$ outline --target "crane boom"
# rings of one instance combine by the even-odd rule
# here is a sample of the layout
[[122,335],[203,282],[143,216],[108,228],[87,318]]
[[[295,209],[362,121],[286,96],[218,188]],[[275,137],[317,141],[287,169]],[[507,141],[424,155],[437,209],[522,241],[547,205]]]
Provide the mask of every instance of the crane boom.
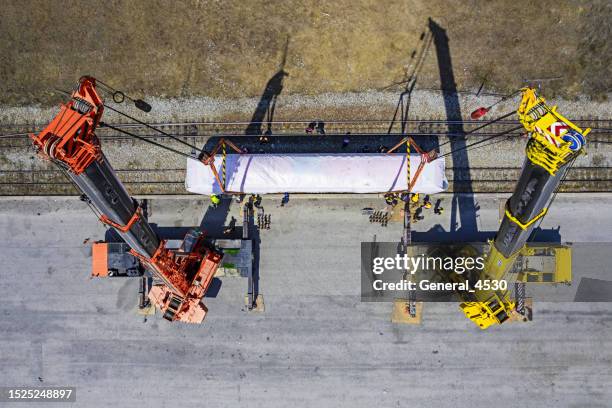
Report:
[[[30,135],[36,148],[42,157],[50,160],[64,171],[99,214],[101,221],[114,228],[131,248],[130,252],[162,283],[153,286],[148,297],[163,313],[165,319],[194,323],[202,323],[207,311],[201,301],[209,286],[222,257],[219,252],[205,246],[203,233],[191,230],[186,236],[180,249],[175,251],[165,247],[166,241],[159,238],[143,215],[138,202],[129,195],[102,151],[99,139],[95,135],[96,128],[100,125],[104,107],[103,101],[96,91],[96,80],[91,77],[81,77],[70,101],[62,105],[58,114],[46,128],[37,135]],[[94,245],[93,255],[93,275],[106,276],[106,262],[100,262],[99,257],[106,258],[106,243]]]
[[[517,113],[520,121],[530,135],[526,148],[526,154],[521,173],[513,194],[506,202],[505,213],[499,229],[490,246],[481,278],[499,281],[505,277],[514,264],[519,254],[526,244],[536,224],[546,213],[555,192],[574,159],[584,152],[585,137],[591,129],[582,130],[557,112],[557,106],[549,107],[544,99],[538,96],[533,88],[523,88],[522,99]],[[507,290],[482,290],[475,293],[476,301],[466,301],[460,305],[466,316],[483,329],[493,324],[501,324],[508,319],[515,306]]]

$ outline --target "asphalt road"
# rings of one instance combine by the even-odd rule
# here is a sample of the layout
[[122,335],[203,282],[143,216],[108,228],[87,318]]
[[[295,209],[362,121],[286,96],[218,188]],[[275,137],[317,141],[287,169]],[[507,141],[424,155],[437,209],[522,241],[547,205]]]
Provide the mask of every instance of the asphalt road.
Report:
[[[83,203],[74,198],[0,198],[0,252],[3,263],[0,279],[0,386],[77,386],[77,402],[66,406],[228,407],[233,406],[461,407],[609,407],[612,395],[612,303],[538,303],[532,323],[510,324],[482,331],[465,319],[456,304],[426,304],[422,326],[401,326],[390,323],[391,304],[359,302],[360,241],[395,241],[401,236],[402,224],[392,222],[385,228],[369,223],[361,208],[382,206],[381,198],[340,196],[333,198],[292,198],[288,206],[280,209],[280,199],[264,199],[264,207],[272,216],[272,227],[261,232],[261,288],[267,309],[262,314],[245,312],[243,302],[247,282],[241,278],[223,278],[217,297],[205,299],[210,312],[203,326],[169,324],[158,314],[146,320],[136,313],[137,280],[90,280],[90,242],[103,238],[105,229]],[[545,229],[558,228],[562,241],[606,242],[612,229],[612,201],[609,195],[560,195],[541,226]],[[481,239],[496,228],[500,195],[476,196],[477,218],[465,213],[454,218],[450,196],[443,196],[444,216],[429,216],[415,226],[415,239]],[[206,199],[151,199],[151,222],[175,229],[200,224],[205,213],[205,227],[214,232],[226,217],[225,210],[207,211]],[[230,215],[240,219],[238,206],[232,205]],[[612,278],[612,267],[602,264],[605,272]],[[543,232],[542,238],[555,236],[555,232]]]

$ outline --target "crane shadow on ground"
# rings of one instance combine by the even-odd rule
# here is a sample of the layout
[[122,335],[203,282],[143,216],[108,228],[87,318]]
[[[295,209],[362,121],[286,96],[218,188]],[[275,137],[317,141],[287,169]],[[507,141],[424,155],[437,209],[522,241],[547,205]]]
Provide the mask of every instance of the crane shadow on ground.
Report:
[[[268,135],[272,135],[272,124],[278,96],[280,95],[283,89],[284,78],[289,75],[284,69],[286,61],[289,43],[289,37],[287,37],[282,55],[281,62],[278,70],[268,81],[265,86],[262,94],[253,114],[250,122],[245,131],[245,135],[260,135],[264,134]],[[265,132],[263,129],[265,124]]]
[[222,196],[221,201],[217,206],[209,205],[206,210],[200,223],[199,228],[206,233],[207,236],[218,238],[224,236],[224,232],[227,220],[232,204],[232,200],[230,196]]
[[[476,231],[469,233],[465,233],[461,231],[446,231],[439,223],[427,231],[419,232],[413,230],[411,234],[413,242],[434,242],[438,243],[479,242],[486,242],[495,238],[497,231]],[[547,229],[538,228],[533,231],[529,242],[561,243],[560,227]]]
[[409,117],[412,98],[412,92],[414,91],[419,75],[430,50],[433,38],[431,30],[426,30],[421,33],[418,47],[411,53],[409,66],[406,70],[402,80],[383,89],[386,90],[394,86],[402,85],[403,89],[399,96],[397,105],[387,131],[387,134],[392,134],[395,130],[403,137],[410,133],[417,145],[425,151],[438,150],[438,136],[422,136],[414,135],[414,131],[409,128]]
[[[440,82],[446,113],[446,118],[449,122],[448,129],[450,148],[453,167],[464,167],[469,168],[465,131],[462,122],[462,115],[453,68],[448,38],[446,30],[430,18],[428,24],[432,37],[437,59],[440,78]],[[450,232],[458,232],[462,235],[470,236],[478,233],[477,222],[477,215],[479,208],[475,205],[471,178],[468,171],[464,180],[462,180],[461,189],[454,190],[464,194],[453,194],[451,208],[451,219]]]
[[[470,168],[468,153],[467,136],[462,123],[463,118],[454,73],[447,31],[430,17],[428,24],[436,54],[440,79],[440,88],[442,92],[448,124],[448,141],[453,168]],[[475,199],[470,172],[468,171],[463,179],[454,183],[454,193],[451,199],[451,209],[450,230],[446,232],[441,225],[437,225],[425,232],[412,232],[412,239],[416,242],[424,241],[431,242],[484,242],[495,237],[497,231],[479,231],[477,222],[480,208]],[[533,232],[530,238],[531,242],[550,242],[557,243],[561,242],[560,228],[542,229],[538,227]]]

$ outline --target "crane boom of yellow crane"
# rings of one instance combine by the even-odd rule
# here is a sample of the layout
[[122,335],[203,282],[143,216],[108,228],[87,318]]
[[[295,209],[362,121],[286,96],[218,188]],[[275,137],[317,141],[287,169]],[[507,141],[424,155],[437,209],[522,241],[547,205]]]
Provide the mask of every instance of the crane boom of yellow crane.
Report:
[[[520,254],[529,254],[527,241],[538,221],[544,217],[559,185],[575,158],[584,152],[585,138],[591,129],[583,130],[558,113],[556,106],[549,107],[543,97],[537,95],[533,88],[523,88],[521,101],[517,113],[520,120],[530,137],[526,147],[526,156],[521,173],[513,194],[506,203],[504,217],[494,240],[490,242],[484,268],[480,278],[490,280],[501,280],[505,278]],[[506,322],[514,311],[516,305],[508,290],[489,290],[476,290],[472,297],[459,305],[465,315],[482,329]],[[558,262],[564,271],[564,281],[571,273],[571,254],[558,248]]]

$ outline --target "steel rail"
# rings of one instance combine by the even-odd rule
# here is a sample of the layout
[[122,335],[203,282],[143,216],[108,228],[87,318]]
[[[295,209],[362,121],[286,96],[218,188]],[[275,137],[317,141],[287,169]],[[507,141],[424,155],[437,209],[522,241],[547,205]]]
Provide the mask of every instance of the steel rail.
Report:
[[[270,122],[262,121],[255,122],[239,121],[203,121],[181,122],[163,122],[142,124],[136,123],[109,123],[118,128],[143,128],[151,126],[163,128],[166,127],[188,127],[192,126],[201,127],[236,127],[245,128],[250,125],[256,125],[276,127],[281,127],[291,125],[307,126],[312,120],[292,120],[290,121],[274,121]],[[424,125],[460,125],[469,126],[473,125],[478,126],[487,122],[480,120],[474,120],[452,121],[436,119],[411,119],[404,121],[395,121],[387,119],[359,119],[355,120],[334,120],[324,121],[327,128],[338,125],[362,125],[366,124],[377,125],[382,128],[386,128],[389,124],[396,123],[400,123]],[[26,137],[31,133],[36,133],[43,129],[43,125],[31,124],[17,124],[13,125],[0,125],[0,129],[5,131],[13,129],[19,129],[23,131],[16,131],[12,133],[0,134],[0,138],[22,137]],[[609,122],[608,126],[604,128],[600,128],[597,126],[590,126],[594,129],[611,130],[612,119],[585,118],[571,119],[572,122],[581,124],[586,123],[598,123]],[[515,125],[519,123],[517,120],[502,120],[493,125]]]

